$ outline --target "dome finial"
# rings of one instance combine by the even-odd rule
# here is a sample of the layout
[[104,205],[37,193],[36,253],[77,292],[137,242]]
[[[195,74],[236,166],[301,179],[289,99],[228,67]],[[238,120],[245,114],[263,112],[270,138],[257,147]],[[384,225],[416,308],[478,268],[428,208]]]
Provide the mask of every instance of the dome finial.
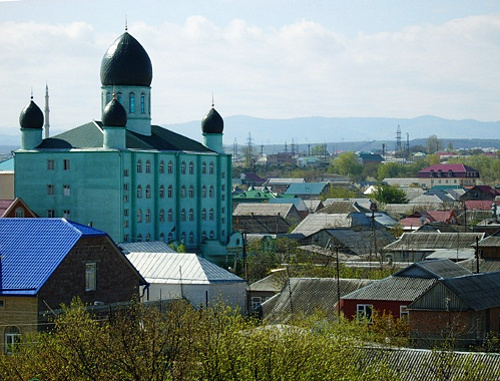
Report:
[[212,91],[212,108],[214,108],[214,94]]
[[125,32],[129,31],[128,30],[128,24],[127,15],[125,15]]
[[33,87],[31,87],[31,94],[30,99],[33,100]]

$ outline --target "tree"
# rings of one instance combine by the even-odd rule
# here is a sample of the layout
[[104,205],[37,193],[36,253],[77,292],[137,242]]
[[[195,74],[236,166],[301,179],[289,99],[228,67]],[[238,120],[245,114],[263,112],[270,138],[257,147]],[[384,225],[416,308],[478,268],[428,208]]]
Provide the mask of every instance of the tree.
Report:
[[378,185],[372,195],[378,202],[386,204],[399,203],[407,203],[408,201],[406,197],[406,193],[401,189],[397,186],[393,186],[385,184],[381,184],[383,185]]
[[426,143],[426,150],[428,154],[433,154],[437,152],[441,149],[443,149],[443,143],[435,134],[430,136],[429,136]]
[[363,170],[363,166],[354,152],[346,152],[341,154],[333,160],[332,164],[332,168],[334,173],[338,173],[342,175],[352,177],[350,178],[354,179],[358,178],[361,174]]

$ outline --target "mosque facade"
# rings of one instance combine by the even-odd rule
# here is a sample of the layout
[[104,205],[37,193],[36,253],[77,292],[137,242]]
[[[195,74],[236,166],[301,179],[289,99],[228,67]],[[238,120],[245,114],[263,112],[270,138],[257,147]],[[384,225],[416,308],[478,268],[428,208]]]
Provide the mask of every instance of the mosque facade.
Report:
[[101,121],[94,120],[57,135],[41,137],[44,126],[44,114],[32,99],[20,114],[21,148],[15,152],[15,195],[22,198],[39,217],[61,217],[105,231],[117,242],[160,241],[183,244],[188,251],[201,251],[209,246],[220,247],[231,245],[232,234],[231,183],[232,164],[231,156],[223,151],[223,119],[213,106],[201,122],[202,143],[162,127],[151,124],[151,96],[152,64],[146,51],[134,37],[125,31],[107,50],[102,60],[100,69],[101,89]]

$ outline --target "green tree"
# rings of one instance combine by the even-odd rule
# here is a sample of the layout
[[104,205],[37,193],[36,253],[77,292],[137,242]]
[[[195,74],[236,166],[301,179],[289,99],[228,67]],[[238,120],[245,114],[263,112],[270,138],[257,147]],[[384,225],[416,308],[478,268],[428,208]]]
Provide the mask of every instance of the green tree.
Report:
[[444,148],[442,140],[438,139],[437,135],[433,135],[429,136],[426,142],[426,150],[428,154],[433,154],[437,152],[438,152]]
[[377,186],[375,190],[372,194],[373,198],[379,202],[384,204],[401,203],[407,203],[408,201],[405,192],[397,186],[393,186],[385,184]]
[[363,170],[363,166],[354,152],[346,152],[341,154],[334,159],[332,163],[332,169],[334,173],[338,173],[345,176],[348,176],[352,179],[358,179],[361,174]]

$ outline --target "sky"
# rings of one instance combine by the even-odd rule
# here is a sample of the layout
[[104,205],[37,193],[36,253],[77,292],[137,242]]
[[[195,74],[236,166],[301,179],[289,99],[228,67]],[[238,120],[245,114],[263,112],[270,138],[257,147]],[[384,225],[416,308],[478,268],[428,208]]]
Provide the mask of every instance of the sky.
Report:
[[64,131],[101,117],[99,72],[101,60],[107,49],[125,29],[141,43],[150,56],[153,67],[152,96],[152,123],[165,126],[201,119],[210,109],[213,95],[216,108],[222,116],[245,115],[262,118],[284,119],[313,116],[336,117],[378,117],[411,118],[423,115],[433,115],[450,119],[500,120],[500,0],[379,0],[245,0],[141,0],[85,0],[28,0],[10,1],[0,0],[0,134],[19,135],[19,115],[33,91],[34,101],[43,109],[46,83],[50,93],[50,122],[52,131]]

